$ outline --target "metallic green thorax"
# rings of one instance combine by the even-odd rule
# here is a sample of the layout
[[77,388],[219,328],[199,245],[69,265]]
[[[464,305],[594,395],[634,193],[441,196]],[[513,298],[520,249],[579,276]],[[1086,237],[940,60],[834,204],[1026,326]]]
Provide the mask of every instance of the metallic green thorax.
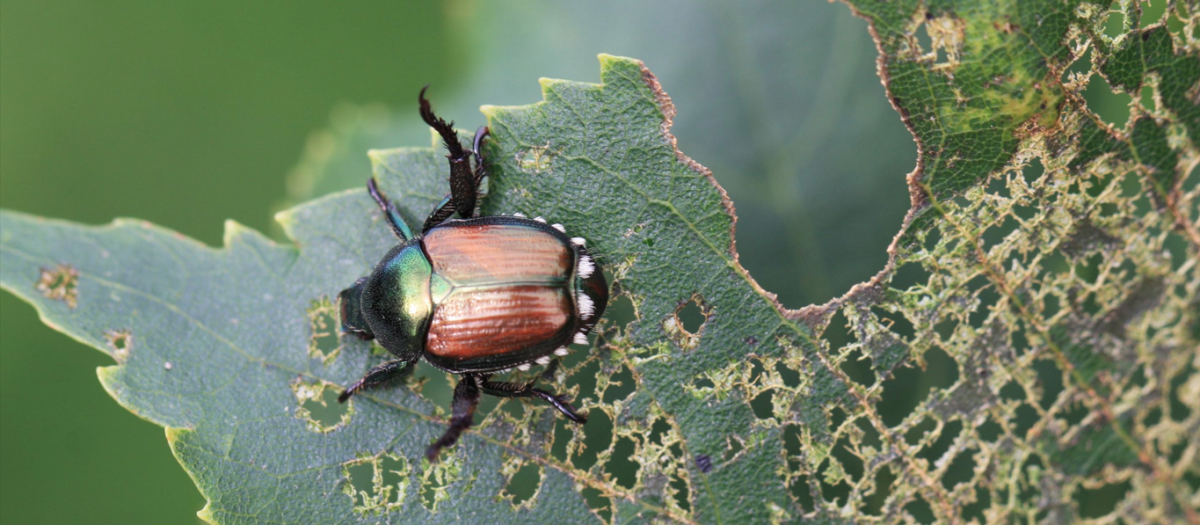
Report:
[[371,331],[383,346],[396,355],[419,356],[423,349],[424,337],[433,308],[430,291],[431,266],[420,245],[419,240],[410,240],[392,249],[379,263],[362,289],[361,302],[365,319]]

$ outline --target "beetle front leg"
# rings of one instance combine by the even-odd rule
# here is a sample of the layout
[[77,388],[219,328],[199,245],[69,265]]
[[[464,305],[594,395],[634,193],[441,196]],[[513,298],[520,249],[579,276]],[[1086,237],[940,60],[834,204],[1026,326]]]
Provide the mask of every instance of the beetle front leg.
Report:
[[580,424],[587,422],[587,414],[579,414],[570,403],[566,396],[558,395],[534,387],[535,381],[524,384],[505,382],[494,382],[485,380],[482,386],[483,392],[498,397],[535,397],[540,398],[548,402],[569,419]]
[[478,377],[471,374],[463,375],[455,389],[452,405],[452,414],[449,427],[443,435],[426,450],[426,458],[431,462],[435,462],[440,450],[456,443],[461,433],[471,426],[473,419],[473,415],[479,401],[480,394]]
[[472,152],[474,156],[476,164],[474,172],[475,183],[477,189],[483,177],[487,175],[486,171],[485,158],[481,151],[482,141],[490,135],[490,129],[486,126],[482,126],[476,130],[474,139]]
[[447,156],[450,167],[450,175],[449,179],[451,191],[450,201],[457,212],[464,218],[469,218],[473,216],[477,195],[477,183],[475,170],[471,166],[472,151],[466,151],[453,128],[453,122],[448,123],[434,113],[429,101],[424,97],[427,86],[421,90],[419,97],[419,104],[420,114],[425,123],[431,127],[440,135],[448,152]]
[[371,369],[358,381],[339,395],[338,402],[343,403],[360,391],[369,388],[377,386],[403,374],[404,373],[411,370],[415,360],[396,360],[384,363]]

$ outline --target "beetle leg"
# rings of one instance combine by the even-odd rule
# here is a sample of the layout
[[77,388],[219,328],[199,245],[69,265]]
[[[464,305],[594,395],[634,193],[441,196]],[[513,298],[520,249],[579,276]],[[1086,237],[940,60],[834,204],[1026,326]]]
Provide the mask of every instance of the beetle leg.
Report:
[[343,403],[360,391],[369,388],[377,386],[403,374],[404,373],[411,370],[415,360],[396,360],[384,363],[371,369],[358,381],[339,395],[338,402]]
[[[485,158],[480,150],[483,139],[489,135],[489,129],[485,126],[478,129],[474,140],[472,154],[475,159],[476,165],[473,172],[474,184],[473,191],[478,195],[478,189],[483,177],[487,176]],[[426,220],[422,231],[426,231],[448,219],[456,210],[457,202],[453,193],[439,202]],[[471,213],[462,217],[467,218],[474,216],[474,206],[472,205]]]
[[451,216],[455,210],[453,201],[451,195],[447,195],[434,209],[434,210],[427,218],[421,231],[426,232],[433,227],[443,222]]
[[485,158],[481,151],[482,141],[491,134],[488,126],[482,126],[476,130],[472,152],[475,158],[476,165],[474,173],[475,177],[475,182],[477,186],[481,181],[483,177],[487,175],[485,163]]
[[505,382],[494,382],[485,380],[482,386],[483,392],[498,397],[538,397],[548,402],[568,418],[578,423],[587,423],[587,414],[578,414],[566,397],[543,390],[534,388],[534,381],[524,384]]
[[480,394],[478,377],[472,374],[462,375],[455,389],[452,405],[452,414],[449,427],[444,434],[427,449],[426,458],[431,462],[435,461],[441,449],[453,445],[458,439],[461,433],[471,426],[474,412],[479,401]]
[[[477,193],[478,182],[475,178],[475,171],[471,166],[471,152],[465,151],[453,127],[453,122],[448,123],[434,114],[429,101],[424,97],[427,86],[421,90],[419,97],[420,113],[423,120],[440,135],[449,154],[450,174],[449,180],[451,191],[450,200],[453,204],[453,208],[464,218],[473,217]],[[435,214],[442,210],[438,209]]]
[[392,228],[395,235],[403,241],[411,239],[413,235],[410,229],[399,214],[393,203],[378,189],[375,179],[373,177],[368,180],[367,185],[369,193],[373,199],[384,213]]
[[540,378],[544,380],[552,380],[561,362],[557,359],[554,359],[548,364],[540,375]]

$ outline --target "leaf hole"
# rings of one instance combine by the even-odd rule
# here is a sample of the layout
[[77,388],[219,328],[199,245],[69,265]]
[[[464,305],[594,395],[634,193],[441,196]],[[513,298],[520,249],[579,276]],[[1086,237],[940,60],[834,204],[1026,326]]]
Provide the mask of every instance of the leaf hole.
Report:
[[903,508],[916,522],[923,524],[932,524],[935,520],[935,516],[930,505],[925,500],[921,495],[916,495],[913,500],[906,504]]
[[1080,485],[1073,498],[1079,509],[1079,516],[1085,519],[1100,518],[1113,512],[1129,492],[1132,486],[1130,480],[1119,483],[1106,484],[1093,488],[1088,488],[1085,483]]
[[654,444],[663,445],[663,438],[671,429],[670,424],[663,418],[657,418],[651,426],[651,431],[649,437],[649,442]]
[[1163,244],[1165,251],[1169,254],[1171,261],[1171,269],[1175,272],[1181,272],[1184,265],[1191,261],[1189,253],[1190,245],[1178,231],[1173,231],[1168,233]]
[[1012,197],[1008,187],[1008,180],[1006,175],[1002,174],[999,174],[988,177],[985,191],[988,195],[998,197],[1006,201]]
[[986,229],[982,235],[981,243],[985,250],[989,250],[998,245],[1012,234],[1020,230],[1020,223],[1014,216],[1006,216],[1003,221]]
[[943,391],[949,389],[957,380],[959,375],[957,363],[944,351],[937,347],[932,347],[923,355],[925,363],[924,370],[919,369],[911,363],[907,366],[897,367],[892,373],[892,377],[885,380],[882,385],[883,392],[878,407],[883,422],[890,427],[896,426],[928,397],[931,391]]
[[688,482],[677,472],[671,476],[671,480],[669,484],[672,490],[675,501],[679,508],[686,512],[691,512],[691,506],[690,502],[691,496],[691,491]]
[[1200,491],[1200,473],[1192,471],[1186,471],[1183,475],[1184,480],[1193,492]]
[[521,170],[535,175],[544,173],[550,169],[553,157],[558,153],[549,149],[549,144],[541,146],[534,146],[515,152],[515,158],[516,164]]
[[787,366],[784,362],[781,360],[776,362],[774,367],[776,372],[783,382],[785,386],[792,388],[798,387],[801,383],[802,378],[800,373]]
[[744,446],[739,437],[733,436],[727,438],[728,447],[725,452],[723,460],[727,463],[731,461],[740,453],[744,450]]
[[589,507],[603,522],[609,524],[613,523],[613,512],[611,499],[604,496],[602,492],[597,489],[590,487],[586,487],[581,490],[581,494]]
[[592,410],[589,414],[589,418],[583,429],[584,436],[582,446],[572,459],[572,463],[578,470],[587,470],[596,464],[599,453],[607,449],[612,445],[613,435],[613,422],[607,413],[601,410]]
[[1065,422],[1067,426],[1072,427],[1080,424],[1091,412],[1084,403],[1077,401],[1066,406],[1057,416],[1057,417]]
[[40,268],[40,276],[35,286],[47,299],[63,301],[69,308],[73,309],[77,306],[78,294],[78,284],[79,272],[72,266],[65,264],[59,264],[52,269]]
[[1040,406],[1045,410],[1049,410],[1054,404],[1064,389],[1064,374],[1055,361],[1047,359],[1039,359],[1033,363],[1033,367],[1036,372],[1038,377],[1038,381],[1042,394],[1040,402]]
[[[1188,363],[1183,369],[1170,380],[1169,387],[1169,397],[1170,415],[1171,419],[1178,422],[1182,422],[1186,420],[1191,416],[1192,410],[1182,400],[1180,396],[1180,391],[1189,380],[1194,375],[1196,371],[1192,364]],[[1200,329],[1200,320],[1194,320],[1197,329]]]
[[569,456],[570,446],[578,434],[569,426],[576,424],[568,421],[564,418],[556,418],[554,426],[554,437],[550,452],[555,459],[560,462],[566,462]]
[[990,418],[976,428],[977,434],[981,440],[991,443],[994,443],[1002,434],[1003,428],[997,423]]
[[1022,401],[1026,400],[1026,394],[1025,390],[1017,380],[1010,380],[1001,388],[998,394],[1003,400]]
[[[1158,407],[1153,407],[1147,412],[1142,421],[1143,426],[1148,427],[1152,427],[1156,425],[1161,421],[1162,415],[1162,409]],[[1081,410],[1078,419],[1081,421],[1088,411],[1084,410]]]
[[407,495],[408,479],[411,473],[411,466],[406,458],[392,454],[384,454],[380,456],[366,456],[349,462],[343,466],[343,475],[346,481],[342,491],[352,499],[354,511],[359,514],[379,514],[385,512],[392,512],[400,509]]
[[421,478],[420,499],[423,506],[431,512],[437,512],[440,504],[450,498],[450,487],[461,478],[462,464],[458,455],[443,453],[437,462],[431,464],[427,461],[422,461],[424,468]]
[[1150,84],[1144,84],[1140,90],[1139,103],[1146,112],[1154,112],[1157,108],[1154,86]]
[[791,495],[799,505],[803,508],[805,512],[813,512],[815,508],[815,501],[813,493],[813,489],[810,484],[808,475],[798,475],[792,482],[788,488]]
[[937,421],[926,416],[918,423],[910,428],[904,435],[906,442],[910,445],[915,445],[924,439],[925,435],[933,431],[937,428]]
[[632,372],[627,366],[622,365],[619,371],[610,377],[609,381],[603,392],[603,403],[610,404],[626,398],[635,391],[636,386],[636,382]]
[[435,414],[442,415],[447,414],[452,403],[454,388],[458,380],[452,375],[433,366],[422,360],[416,366],[412,375],[414,379],[413,390],[429,402],[432,406]]
[[628,293],[621,293],[611,298],[602,318],[605,328],[605,333],[610,328],[620,329],[626,327],[640,319],[636,308],[631,297]]
[[838,461],[842,466],[845,473],[852,481],[856,482],[863,477],[864,469],[864,461],[852,452],[850,439],[846,436],[842,436],[835,444],[831,453]]
[[617,485],[631,490],[636,486],[637,475],[641,465],[630,458],[637,457],[637,447],[635,442],[627,437],[620,437],[613,447],[611,456],[604,466],[605,470],[612,476]]
[[848,416],[844,410],[839,406],[834,406],[829,412],[829,423],[830,421],[829,431],[834,434],[838,433],[841,426],[846,420]]
[[855,348],[847,353],[839,368],[853,381],[867,388],[872,387],[876,381],[876,375],[873,369],[871,358],[864,355],[860,348]]
[[308,354],[310,358],[319,359],[327,365],[337,357],[342,347],[339,335],[340,329],[340,324],[337,306],[326,295],[310,302],[310,306],[306,310],[306,316],[309,326],[309,339]]
[[774,389],[767,389],[758,394],[750,403],[752,409],[756,417],[760,420],[774,419],[774,405],[773,401]]
[[962,430],[963,426],[962,422],[955,420],[944,423],[936,440],[928,444],[917,453],[916,457],[928,460],[931,465],[938,461],[949,449]]
[[130,355],[132,349],[133,337],[129,330],[124,329],[122,330],[105,330],[104,335],[108,347],[113,358],[120,364],[126,363]]
[[882,509],[888,497],[897,478],[888,466],[883,466],[878,469],[875,476],[874,483],[870,491],[863,499],[861,509],[864,514],[878,516],[882,515]]
[[1059,297],[1053,293],[1045,295],[1042,302],[1042,310],[1040,314],[1042,317],[1047,319],[1052,318],[1060,312],[1060,304]]
[[985,286],[974,293],[977,301],[977,305],[971,313],[968,320],[969,324],[977,329],[982,328],[986,320],[991,314],[994,308],[999,301],[1000,295],[993,286]]
[[990,494],[986,488],[982,487],[976,487],[974,501],[962,506],[961,515],[964,522],[968,522],[987,523],[986,517],[984,513],[991,505],[991,499]]
[[310,431],[321,433],[329,433],[345,427],[350,421],[353,411],[353,401],[346,403],[338,403],[337,398],[341,390],[338,386],[323,382],[306,382],[299,377],[290,384],[296,401],[299,405],[294,412],[295,417],[305,421]]
[[677,305],[673,315],[667,318],[663,324],[664,331],[684,350],[691,350],[698,347],[704,328],[712,314],[711,308],[698,293],[694,295]]
[[879,320],[880,323],[890,331],[906,339],[911,340],[915,334],[912,323],[901,313],[897,312],[890,312],[874,305],[871,310]]
[[1014,428],[1014,435],[1024,439],[1027,433],[1037,422],[1040,418],[1039,412],[1027,403],[1021,403],[1013,412],[1013,416],[1010,421]]
[[872,447],[880,450],[883,445],[880,435],[871,422],[869,418],[863,417],[858,417],[855,422],[861,432],[861,436],[858,441],[858,444],[863,447]]
[[1115,38],[1124,33],[1124,13],[1118,10],[1111,10],[1105,20],[1104,27],[1104,34],[1110,38]]
[[851,489],[841,464],[835,458],[831,457],[824,460],[819,468],[817,476],[821,481],[821,496],[824,502],[832,502],[835,506],[842,507],[848,500]]
[[829,343],[831,348],[836,348],[844,346],[855,340],[854,336],[850,330],[851,326],[848,319],[844,313],[844,309],[838,309],[831,317],[828,323],[826,324],[822,333],[822,338]]
[[921,234],[919,238],[922,240],[922,246],[925,253],[934,253],[938,251],[938,247],[942,242],[942,236],[940,228],[935,227]]
[[1130,117],[1130,104],[1132,100],[1132,96],[1122,93],[1115,93],[1105,79],[1097,74],[1093,74],[1088,82],[1087,87],[1084,91],[1083,95],[1089,109],[1098,116],[1101,120],[1117,129],[1123,129]]
[[946,489],[951,490],[958,484],[971,481],[974,476],[974,469],[976,465],[974,455],[979,451],[975,449],[966,449],[958,454],[947,467],[942,477],[942,484]]
[[542,467],[535,462],[528,462],[521,466],[509,479],[502,492],[502,497],[508,498],[514,507],[531,507],[535,496],[542,482]]
[[910,290],[916,286],[926,286],[932,274],[921,263],[912,262],[900,266],[893,275],[891,281],[891,286],[899,290]]
[[[599,402],[601,393],[596,389],[599,382],[598,378],[601,373],[601,361],[598,359],[590,359],[567,378],[565,390],[573,390],[579,392],[575,400],[576,406],[585,405],[585,400],[588,399]],[[567,357],[569,358],[577,354],[582,354],[585,352],[574,352]]]

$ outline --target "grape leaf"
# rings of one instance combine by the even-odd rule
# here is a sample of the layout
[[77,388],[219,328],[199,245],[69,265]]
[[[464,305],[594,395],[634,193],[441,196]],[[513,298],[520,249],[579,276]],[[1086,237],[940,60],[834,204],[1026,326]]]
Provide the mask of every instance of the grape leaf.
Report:
[[[652,75],[636,61],[602,56],[602,85],[543,80],[544,103],[485,109],[495,139],[488,147],[493,173],[483,211],[547,216],[587,239],[612,273],[617,304],[629,305],[631,320],[610,316],[590,353],[575,353],[557,377],[598,422],[575,432],[542,407],[508,402],[495,409],[436,467],[420,462],[422,448],[442,430],[446,407],[423,397],[424,382],[372,392],[338,415],[323,412],[329,393],[383,358],[361,342],[330,339],[332,296],[368,269],[393,241],[361,189],[333,195],[280,214],[293,246],[281,246],[230,223],[224,248],[214,250],[145,224],[125,220],[103,228],[82,227],[6,212],[0,215],[0,284],[36,305],[47,322],[113,355],[120,365],[100,370],[103,384],[126,408],[167,427],[171,446],[210,502],[201,515],[214,522],[638,522],[659,519],[681,522],[1068,520],[1105,516],[1135,522],[1196,521],[1200,404],[1196,175],[1197,14],[1178,4],[1143,28],[1137,4],[1118,6],[1129,25],[1115,40],[1102,34],[1106,6],[1082,2],[989,5],[852,2],[871,25],[888,94],[919,142],[922,156],[909,178],[913,205],[881,274],[827,304],[786,311],[739,266],[733,242],[734,210],[709,172],[676,150],[669,130],[674,108]],[[443,193],[444,162],[432,148],[373,151],[376,176],[414,223]],[[1135,96],[1125,128],[1105,125],[1078,95],[1088,83],[1107,79],[1116,90],[1150,89],[1150,104]],[[914,400],[888,395],[907,382],[927,385]],[[850,343],[829,344],[846,324]],[[688,322],[690,304],[701,312],[699,323]],[[1092,64],[1076,64],[1089,49]]]

